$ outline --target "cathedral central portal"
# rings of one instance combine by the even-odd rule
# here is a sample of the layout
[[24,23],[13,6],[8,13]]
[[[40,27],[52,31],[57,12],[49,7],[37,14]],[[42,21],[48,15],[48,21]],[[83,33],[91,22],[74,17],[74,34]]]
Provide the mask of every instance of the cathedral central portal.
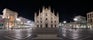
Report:
[[47,22],[45,27],[47,28],[48,26]]

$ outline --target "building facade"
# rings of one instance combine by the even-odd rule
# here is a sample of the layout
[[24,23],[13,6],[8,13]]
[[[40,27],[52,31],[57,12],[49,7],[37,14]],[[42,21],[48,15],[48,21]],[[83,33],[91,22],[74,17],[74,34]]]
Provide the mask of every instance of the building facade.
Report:
[[17,25],[16,26],[20,28],[28,26],[31,27],[33,27],[34,23],[34,22],[30,20],[23,17],[19,17],[16,19],[16,23]]
[[6,8],[3,10],[3,17],[5,20],[5,27],[7,28],[11,28],[15,26],[15,21],[17,17],[18,13],[17,15],[17,12],[15,12]]
[[79,15],[80,16],[75,16],[73,20],[78,23],[86,23],[86,17],[81,16]]
[[93,12],[89,12],[88,14],[87,12],[87,22],[89,23],[93,23]]
[[2,15],[0,15],[0,28],[4,28],[4,21],[5,21],[2,17]]
[[91,24],[89,23],[81,23],[73,22],[69,22],[71,23],[67,23],[63,24],[65,23],[60,23],[60,26],[64,28],[73,29],[82,29],[80,28],[84,29],[88,28],[89,29],[93,28]]
[[35,27],[46,28],[53,28],[58,27],[59,21],[59,17],[58,12],[55,16],[54,12],[51,12],[51,8],[50,7],[48,8],[43,7],[42,12],[39,11],[38,16],[36,12],[35,14],[35,18],[34,16],[35,23]]

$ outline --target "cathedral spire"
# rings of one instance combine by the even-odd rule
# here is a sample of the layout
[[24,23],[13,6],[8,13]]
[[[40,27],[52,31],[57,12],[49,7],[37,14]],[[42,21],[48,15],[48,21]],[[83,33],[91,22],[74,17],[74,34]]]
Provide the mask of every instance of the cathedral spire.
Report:
[[36,12],[35,14],[35,18],[37,16]]
[[51,11],[51,7],[49,5],[48,9]]
[[39,16],[40,14],[40,9],[39,11]]
[[35,12],[35,16],[34,19],[36,23],[36,18],[37,14]]
[[43,11],[45,8],[45,6],[43,6]]
[[56,13],[54,11],[53,9],[53,13]]
[[45,7],[45,6],[43,6],[42,10],[44,13]]
[[55,15],[55,11],[53,10],[52,14],[53,12],[53,15]]
[[58,11],[57,13],[57,17],[59,17]]

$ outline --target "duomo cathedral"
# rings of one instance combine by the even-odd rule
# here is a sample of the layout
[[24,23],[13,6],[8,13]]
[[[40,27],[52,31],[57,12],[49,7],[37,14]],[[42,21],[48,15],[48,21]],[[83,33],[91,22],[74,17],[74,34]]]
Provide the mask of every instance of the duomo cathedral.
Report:
[[[35,27],[44,28],[55,28],[60,26],[58,26],[59,20],[59,15],[60,14],[56,13],[56,16],[54,12],[52,12],[50,7],[48,8],[43,7],[41,13],[39,10],[39,13],[35,13],[35,18],[34,16],[35,23]],[[37,14],[38,14],[38,15],[37,16]]]

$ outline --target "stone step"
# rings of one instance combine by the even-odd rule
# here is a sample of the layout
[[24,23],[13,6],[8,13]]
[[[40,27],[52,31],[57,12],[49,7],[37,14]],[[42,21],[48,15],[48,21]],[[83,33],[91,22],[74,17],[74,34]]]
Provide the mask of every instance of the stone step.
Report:
[[58,34],[58,28],[35,28],[35,30],[34,28],[32,32],[36,34]]
[[35,40],[62,40],[60,39],[32,39]]
[[37,37],[31,39],[36,40],[59,40],[63,38],[57,37],[57,34],[39,34],[41,35],[37,35]]

